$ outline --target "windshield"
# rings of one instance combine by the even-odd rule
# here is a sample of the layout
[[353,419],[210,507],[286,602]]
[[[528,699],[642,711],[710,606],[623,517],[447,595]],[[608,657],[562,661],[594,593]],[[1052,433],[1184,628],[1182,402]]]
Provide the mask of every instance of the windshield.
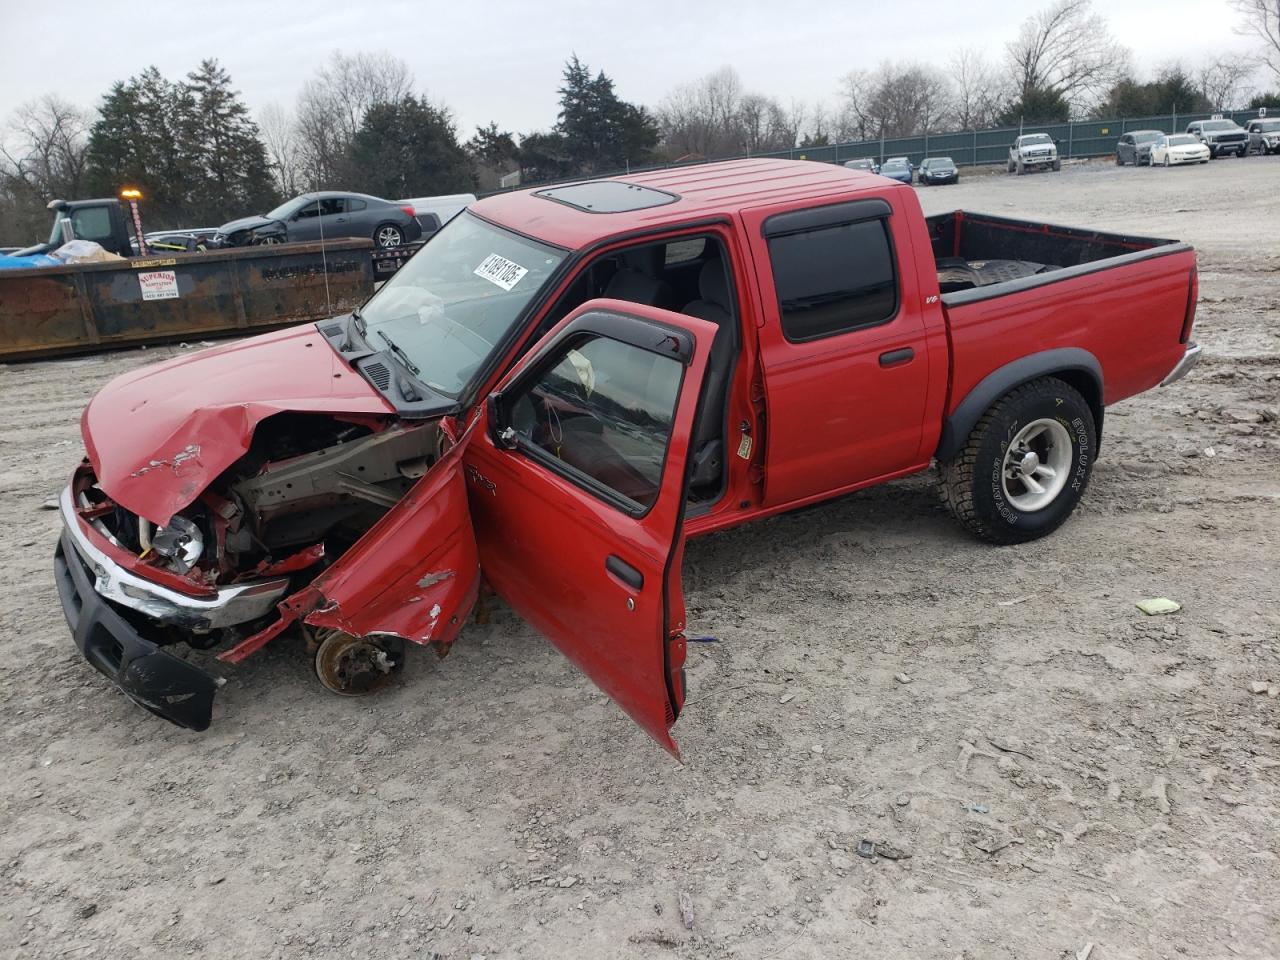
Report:
[[952,159],[948,157],[930,159],[928,162],[932,168],[945,170],[954,168],[954,163]]
[[1018,142],[1022,145],[1040,144],[1052,142],[1050,137],[1046,134],[1036,134],[1024,136],[1020,138]]
[[1228,130],[1235,129],[1236,126],[1234,122],[1225,120],[1217,120],[1203,122],[1202,129],[1207,130]]
[[524,309],[567,255],[566,251],[509,233],[468,213],[451,220],[381,288],[359,313],[365,337],[375,349],[392,349],[430,389],[454,399],[507,335]]
[[1199,141],[1194,136],[1188,135],[1171,136],[1167,140],[1167,145],[1171,146],[1192,145],[1198,145]]
[[294,198],[283,203],[263,216],[267,219],[283,220],[288,218],[292,213],[296,211],[301,204],[310,198],[304,196]]
[[886,160],[882,167],[882,170],[905,169],[908,165],[907,161],[898,159],[893,159],[889,160]]
[[1255,124],[1255,129],[1260,132],[1275,132],[1280,131],[1280,120],[1268,120],[1259,122]]
[[1132,134],[1136,143],[1143,143],[1159,139],[1163,135],[1158,131],[1145,131]]

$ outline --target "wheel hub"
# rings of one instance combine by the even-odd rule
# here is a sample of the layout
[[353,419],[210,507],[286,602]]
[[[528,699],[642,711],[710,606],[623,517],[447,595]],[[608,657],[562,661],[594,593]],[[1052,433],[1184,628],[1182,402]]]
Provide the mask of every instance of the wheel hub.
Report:
[[1028,424],[1020,430],[1008,447],[1002,465],[1001,478],[1004,497],[1013,508],[1021,512],[1033,512],[1043,509],[1053,503],[1065,487],[1068,479],[1072,453],[1072,442],[1068,430],[1060,421],[1050,418],[1042,418]]
[[404,660],[402,645],[383,638],[355,637],[339,630],[330,630],[321,635],[315,661],[316,673],[322,684],[333,692],[346,696],[360,696],[376,692],[390,683],[395,673],[402,668]]

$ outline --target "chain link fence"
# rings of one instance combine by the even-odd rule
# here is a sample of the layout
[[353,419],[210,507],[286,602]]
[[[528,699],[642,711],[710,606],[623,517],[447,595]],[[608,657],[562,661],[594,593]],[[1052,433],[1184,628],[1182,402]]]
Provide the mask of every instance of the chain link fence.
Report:
[[[1019,134],[1046,133],[1057,141],[1060,157],[1064,159],[1113,156],[1117,140],[1123,133],[1138,130],[1158,130],[1165,133],[1183,132],[1190,122],[1210,119],[1219,114],[1201,113],[1180,114],[1172,111],[1166,115],[1102,120],[1072,121],[1065,123],[930,134],[910,137],[857,141],[730,157],[718,157],[716,161],[751,157],[798,159],[839,164],[855,159],[868,158],[880,163],[888,157],[906,157],[917,166],[926,156],[948,156],[959,166],[1007,163],[1009,148]],[[605,177],[690,165],[709,161],[686,161],[601,172],[592,176]],[[1256,110],[1222,111],[1221,116],[1242,125],[1258,115]],[[526,181],[519,187],[528,187],[556,181]]]

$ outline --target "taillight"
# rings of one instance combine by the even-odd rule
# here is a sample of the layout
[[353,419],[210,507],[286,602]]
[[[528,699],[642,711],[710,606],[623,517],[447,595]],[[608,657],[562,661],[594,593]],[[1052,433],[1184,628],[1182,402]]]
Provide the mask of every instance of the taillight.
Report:
[[1198,294],[1198,268],[1194,265],[1189,272],[1187,304],[1185,310],[1179,343],[1185,344],[1189,341],[1195,317]]
[[415,208],[411,205],[404,205],[399,208],[410,217],[416,217]]

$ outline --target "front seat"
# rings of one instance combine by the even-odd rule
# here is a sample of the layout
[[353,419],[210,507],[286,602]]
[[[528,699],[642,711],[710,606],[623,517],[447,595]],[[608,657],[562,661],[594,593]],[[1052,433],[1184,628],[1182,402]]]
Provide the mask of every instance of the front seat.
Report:
[[718,328],[712,343],[704,380],[704,405],[696,422],[690,447],[693,460],[691,487],[698,488],[720,483],[724,461],[724,420],[725,400],[733,365],[734,344],[732,299],[725,266],[718,256],[705,262],[699,274],[699,298],[685,305],[681,312],[715,324]]
[[619,255],[621,266],[609,280],[602,294],[603,297],[670,309],[674,306],[676,293],[672,286],[659,277],[665,265],[665,246],[660,244],[625,251]]

